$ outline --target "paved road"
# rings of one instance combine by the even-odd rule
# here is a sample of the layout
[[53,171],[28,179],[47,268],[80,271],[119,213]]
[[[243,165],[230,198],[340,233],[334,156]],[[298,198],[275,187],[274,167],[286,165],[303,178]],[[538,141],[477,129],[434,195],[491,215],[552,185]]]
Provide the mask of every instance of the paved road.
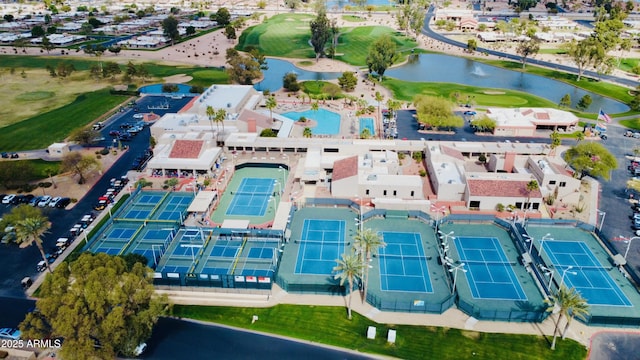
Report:
[[640,359],[640,334],[631,332],[602,332],[595,334],[591,341],[590,353],[588,359],[591,360],[617,360],[621,359],[634,360]]
[[[68,235],[68,231],[84,214],[91,212],[96,199],[103,194],[109,186],[110,179],[126,174],[134,158],[148,149],[150,132],[147,128],[127,143],[130,148],[102,177],[72,209],[66,210],[44,208],[45,215],[49,217],[52,223],[51,231],[43,237],[43,242],[45,249],[53,248],[57,238]],[[0,303],[7,298],[24,298],[25,294],[19,282],[24,276],[37,276],[36,264],[42,259],[36,247],[32,246],[25,249],[20,249],[16,246],[1,245],[0,250],[0,257],[3,268],[0,272]],[[161,115],[170,111],[175,111],[185,105],[191,98],[185,98],[180,100],[154,96],[148,96],[138,101],[139,112],[148,112],[147,106],[162,103],[166,101],[170,102],[170,108],[165,110],[152,110],[157,114]],[[127,122],[133,122],[134,109],[130,108],[123,112],[117,114],[107,121],[107,126],[101,131],[108,140],[100,144],[100,148],[110,143],[109,131],[119,129],[120,124]],[[0,312],[0,328],[12,319],[4,317],[9,314]],[[10,205],[0,205],[0,217],[11,209]]]
[[299,359],[313,360],[328,359],[371,359],[371,357],[307,344],[259,334],[217,326],[166,318],[162,318],[156,326],[152,336],[148,343],[148,348],[142,358],[151,360],[176,359],[188,358],[193,359],[258,359],[266,360]]

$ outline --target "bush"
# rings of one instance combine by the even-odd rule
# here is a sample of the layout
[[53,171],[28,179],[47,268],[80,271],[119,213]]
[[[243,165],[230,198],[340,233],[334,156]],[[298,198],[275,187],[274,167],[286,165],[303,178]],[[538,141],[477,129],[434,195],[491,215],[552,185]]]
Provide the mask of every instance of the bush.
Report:
[[503,212],[505,210],[505,206],[501,203],[498,203],[496,206],[496,210],[499,212]]
[[197,85],[192,85],[189,91],[190,93],[199,94],[203,93],[204,91],[205,90],[203,86]]
[[421,151],[415,151],[417,152],[413,152],[412,157],[418,163],[422,161],[423,156]]
[[298,121],[303,123],[307,121],[307,118],[303,116],[301,116]]
[[487,159],[486,155],[482,153],[482,154],[479,155],[478,160],[482,163],[486,163]]
[[37,185],[29,184],[24,184],[20,186],[20,190],[21,188],[23,192],[30,192],[37,188]]
[[70,201],[72,203],[77,203],[78,201],[78,199],[76,198],[71,198]]
[[38,185],[38,187],[43,188],[48,188],[52,186],[53,184],[50,182],[39,182]]
[[178,92],[179,90],[179,89],[178,85],[174,84],[163,84],[162,87],[162,92],[169,93]]
[[3,359],[8,357],[9,356],[8,352],[4,350],[0,350],[0,359]]
[[101,159],[102,157],[102,156],[98,154],[97,156],[96,154],[96,159]]
[[109,155],[109,149],[105,148],[101,150],[100,151],[100,155]]
[[422,177],[425,177],[427,173],[426,170],[422,169],[419,171],[419,175]]

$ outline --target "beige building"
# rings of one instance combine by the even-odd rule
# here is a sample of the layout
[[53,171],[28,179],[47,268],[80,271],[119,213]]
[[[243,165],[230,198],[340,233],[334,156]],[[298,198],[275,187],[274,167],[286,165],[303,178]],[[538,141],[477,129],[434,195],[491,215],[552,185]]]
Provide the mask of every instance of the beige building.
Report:
[[556,109],[546,108],[487,108],[486,116],[490,118],[496,122],[496,127],[493,134],[500,136],[534,136],[537,129],[566,130],[576,126],[579,120],[573,113]]

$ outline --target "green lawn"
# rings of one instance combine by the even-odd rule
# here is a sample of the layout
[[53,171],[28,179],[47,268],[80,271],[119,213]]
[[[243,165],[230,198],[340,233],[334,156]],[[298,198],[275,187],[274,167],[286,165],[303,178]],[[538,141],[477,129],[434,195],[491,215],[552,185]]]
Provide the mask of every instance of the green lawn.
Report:
[[411,101],[415,95],[421,94],[444,97],[455,101],[455,92],[459,93],[458,100],[459,103],[466,103],[466,98],[471,98],[475,104],[480,106],[511,107],[556,107],[557,105],[548,100],[527,93],[509,90],[482,88],[449,83],[408,82],[395,79],[388,79],[383,82],[384,86],[388,88],[394,93],[394,97],[400,100],[407,101]]
[[[632,98],[627,88],[606,82],[598,81],[599,80],[583,77],[579,82],[576,75],[559,71],[530,65],[527,65],[523,72],[542,76],[567,83],[592,92],[618,100],[624,103],[628,103]],[[500,67],[516,71],[523,71],[521,63],[501,60],[491,60],[480,58],[474,58],[474,60]],[[640,114],[640,112],[633,111],[629,111],[625,113],[615,114],[615,116],[622,116]],[[592,114],[583,114],[586,116],[596,116]]]
[[634,58],[622,58],[624,59],[620,59],[620,62],[618,68],[626,72],[632,73],[632,70],[640,64],[640,59]]
[[390,28],[382,26],[362,26],[362,27],[342,29],[342,34],[340,35],[336,53],[341,55],[336,56],[337,59],[356,66],[365,66],[367,54],[372,43],[382,35],[390,35],[396,44],[397,50],[399,57],[398,62],[404,61],[405,57],[418,45],[414,41],[397,32]]
[[282,14],[271,17],[261,24],[247,28],[241,35],[236,49],[243,51],[252,46],[257,48],[266,55],[271,56],[294,58],[313,58],[314,54],[313,49],[309,43],[310,35],[309,23],[314,17],[310,15],[298,14]]
[[51,111],[33,117],[24,121],[4,127],[0,133],[0,151],[12,151],[47,148],[51,143],[63,141],[74,129],[85,125],[96,119],[127,99],[127,96],[120,96],[110,95],[108,90],[100,90],[78,96],[72,103]]
[[[313,49],[309,43],[310,35],[309,23],[314,17],[310,15],[296,14],[281,14],[271,18],[261,24],[245,29],[239,39],[239,43],[235,48],[243,51],[252,46],[257,48],[268,56],[292,58],[314,58]],[[399,61],[403,61],[406,56],[418,44],[390,28],[382,26],[364,26],[353,28],[342,28],[336,51],[336,59],[358,66],[366,66],[366,57],[371,43],[382,35],[387,34],[392,36],[401,55]]]
[[344,15],[343,14],[342,19],[349,22],[362,22],[366,21],[366,19],[359,16],[351,15]]
[[635,119],[621,120],[619,123],[624,126],[628,128],[636,130],[640,130],[640,118],[637,118]]
[[[549,340],[540,336],[481,333],[456,329],[421,326],[408,326],[404,325],[392,326],[376,323],[356,313],[351,321],[347,320],[345,308],[338,307],[280,305],[268,308],[210,307],[175,305],[173,311],[175,316],[219,323],[249,329],[288,336],[369,353],[375,353],[405,359],[520,359],[554,359],[573,360],[584,359],[587,352],[583,346],[572,340],[558,340],[558,345],[555,351],[549,350]],[[390,328],[397,329],[397,340],[395,345],[386,344],[386,334]],[[376,326],[378,335],[375,340],[368,340],[365,335],[368,326]],[[252,315],[257,315],[260,319],[251,325]]]
[[565,49],[555,48],[549,48],[545,49],[540,49],[539,52],[541,54],[566,54],[566,50]]

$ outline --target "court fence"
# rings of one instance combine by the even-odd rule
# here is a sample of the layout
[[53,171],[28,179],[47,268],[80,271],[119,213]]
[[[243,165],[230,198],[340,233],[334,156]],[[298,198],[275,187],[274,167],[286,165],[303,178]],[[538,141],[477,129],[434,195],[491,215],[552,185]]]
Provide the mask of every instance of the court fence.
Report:
[[207,288],[253,289],[270,290],[273,282],[273,276],[252,276],[230,275],[231,274],[221,275],[186,273],[156,272],[154,275],[154,285],[172,288],[178,287]]
[[419,313],[426,313],[441,314],[450,308],[455,304],[455,296],[448,296],[443,302],[437,303],[431,303],[421,300],[401,300],[395,299],[391,300],[382,298],[371,292],[368,292],[367,297],[367,302],[378,309],[384,311]]
[[542,322],[549,314],[545,308],[526,310],[511,310],[485,309],[466,301],[459,297],[458,296],[457,304],[458,308],[465,313],[477,319],[484,320],[518,322]]
[[324,295],[335,295],[344,296],[346,293],[346,288],[337,284],[326,283],[324,284],[313,283],[295,282],[289,281],[281,276],[276,276],[276,283],[284,290],[290,293]]

